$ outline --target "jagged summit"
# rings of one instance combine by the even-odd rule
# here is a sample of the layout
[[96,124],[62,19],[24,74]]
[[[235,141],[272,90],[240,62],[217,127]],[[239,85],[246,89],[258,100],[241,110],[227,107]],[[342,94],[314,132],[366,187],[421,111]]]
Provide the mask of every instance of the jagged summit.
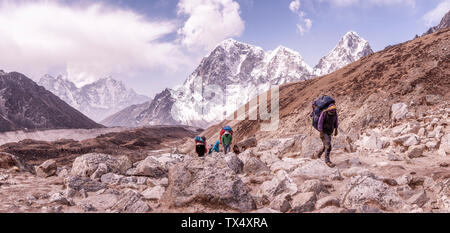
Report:
[[423,34],[423,35],[427,35],[441,30],[446,28],[450,27],[450,11],[448,12],[447,12],[441,20],[439,24],[440,25],[434,26],[436,27],[431,27],[428,31]]
[[359,36],[355,31],[349,31],[344,35],[333,50],[328,54],[321,59],[314,69],[314,74],[319,76],[331,73],[349,64],[358,60],[363,57],[373,53],[373,52],[368,41]]

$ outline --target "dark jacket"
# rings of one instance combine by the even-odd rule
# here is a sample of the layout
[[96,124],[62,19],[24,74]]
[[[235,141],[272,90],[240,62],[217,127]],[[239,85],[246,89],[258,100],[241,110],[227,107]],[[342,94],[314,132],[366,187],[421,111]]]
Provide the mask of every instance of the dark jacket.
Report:
[[336,109],[335,105],[331,105],[330,107],[322,111],[322,112],[319,119],[318,125],[318,129],[319,131],[327,134],[330,135],[333,133],[334,129],[338,129],[338,118]]

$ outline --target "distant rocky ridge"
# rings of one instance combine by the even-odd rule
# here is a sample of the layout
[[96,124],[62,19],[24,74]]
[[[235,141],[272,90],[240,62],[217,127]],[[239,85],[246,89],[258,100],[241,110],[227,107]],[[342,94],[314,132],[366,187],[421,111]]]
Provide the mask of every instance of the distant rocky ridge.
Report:
[[450,11],[446,13],[446,14],[442,19],[439,25],[435,26],[436,27],[431,27],[428,31],[423,34],[423,35],[427,35],[438,31],[446,28],[450,27]]
[[0,70],[0,132],[24,129],[55,129],[82,128],[86,129],[103,127],[76,110],[56,96],[22,74],[15,72],[7,73]]
[[45,75],[40,79],[39,84],[43,86],[66,102],[92,119],[98,122],[110,115],[119,111],[131,105],[144,103],[150,99],[146,96],[137,94],[134,90],[127,87],[120,81],[115,80],[111,78],[106,78],[98,80],[94,83],[88,84],[79,88],[72,82],[66,79],[62,76],[53,77],[49,75]]
[[[128,108],[109,117],[100,123],[110,126],[140,126],[152,124],[183,124],[204,127],[219,122],[236,109],[249,101],[259,93],[265,92],[272,86],[291,82],[308,80],[317,76],[327,74],[370,54],[373,53],[368,42],[360,37],[354,32],[350,32],[345,35],[334,49],[328,55],[321,59],[318,65],[314,69],[307,64],[299,53],[285,47],[281,46],[272,51],[266,52],[259,47],[239,42],[232,39],[228,39],[219,44],[209,55],[204,58],[196,69],[182,85],[173,89],[166,89],[155,97],[153,101],[147,104],[148,108],[137,114],[137,107]],[[222,92],[223,96],[217,95]]]

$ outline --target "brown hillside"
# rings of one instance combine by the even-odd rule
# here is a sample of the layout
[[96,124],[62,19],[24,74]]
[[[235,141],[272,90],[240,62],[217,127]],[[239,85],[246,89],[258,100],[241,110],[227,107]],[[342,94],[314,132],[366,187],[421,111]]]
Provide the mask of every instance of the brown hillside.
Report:
[[[260,132],[261,121],[247,120],[241,121],[235,120],[222,122],[205,130],[203,134],[207,137],[209,145],[219,138],[218,133],[221,126],[230,125],[235,132],[235,142],[239,141],[254,135],[259,139],[271,137],[281,137],[296,134],[310,134],[310,121],[309,114],[311,110],[311,102],[319,96],[325,94],[331,95],[336,99],[340,120],[340,130],[346,133],[379,124],[390,124],[390,109],[393,103],[405,102],[416,115],[420,115],[426,109],[425,96],[430,94],[439,95],[445,100],[449,100],[450,78],[450,29],[442,31],[425,36],[397,45],[389,47],[384,50],[368,56],[333,73],[311,80],[287,84],[280,87],[280,123],[277,131],[267,132]],[[187,148],[192,151],[192,143],[186,143]],[[246,108],[248,112],[248,104]]]

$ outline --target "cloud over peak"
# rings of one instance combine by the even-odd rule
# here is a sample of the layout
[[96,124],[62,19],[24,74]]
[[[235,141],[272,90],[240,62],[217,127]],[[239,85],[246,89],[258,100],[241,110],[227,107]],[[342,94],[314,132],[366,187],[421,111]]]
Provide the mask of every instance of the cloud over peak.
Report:
[[243,33],[245,26],[244,22],[240,16],[239,4],[232,0],[181,0],[178,4],[178,14],[188,16],[182,28],[178,29],[178,34],[183,45],[191,49],[202,48],[206,50],[210,50],[225,38],[239,36]]

